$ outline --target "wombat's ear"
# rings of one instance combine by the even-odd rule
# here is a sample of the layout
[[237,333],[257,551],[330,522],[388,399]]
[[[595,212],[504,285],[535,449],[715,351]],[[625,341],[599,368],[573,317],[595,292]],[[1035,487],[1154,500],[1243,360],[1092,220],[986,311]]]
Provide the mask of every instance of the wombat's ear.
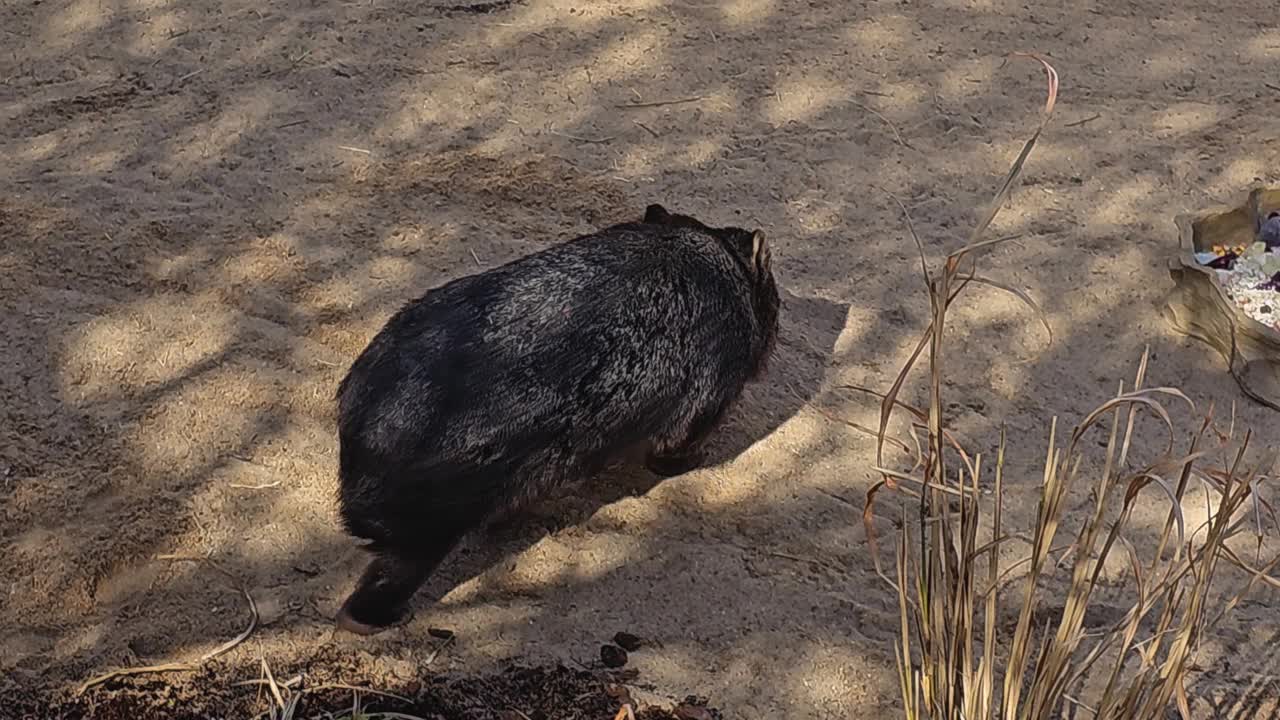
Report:
[[653,224],[664,224],[669,221],[670,215],[664,207],[655,203],[647,206],[643,222]]
[[756,230],[752,233],[751,262],[752,266],[756,273],[762,275],[770,272],[771,255],[769,247],[767,243],[765,235],[762,230]]

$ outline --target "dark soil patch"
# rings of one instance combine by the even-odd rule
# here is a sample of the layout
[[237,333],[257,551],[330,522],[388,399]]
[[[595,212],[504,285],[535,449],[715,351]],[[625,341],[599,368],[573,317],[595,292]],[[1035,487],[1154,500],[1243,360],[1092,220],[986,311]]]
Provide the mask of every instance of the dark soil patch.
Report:
[[[640,704],[631,695],[633,673],[578,670],[562,667],[526,667],[513,665],[494,675],[472,677],[453,674],[424,675],[398,680],[389,685],[371,682],[370,673],[356,671],[361,681],[352,681],[350,669],[367,664],[356,658],[342,673],[327,662],[304,674],[302,679],[281,691],[286,704],[300,689],[302,694],[292,717],[298,720],[314,718],[351,718],[356,694],[359,698],[359,709],[368,720],[384,717],[415,717],[427,720],[612,720],[624,703],[631,702],[637,720],[721,720],[724,716],[695,697],[668,708]],[[13,720],[145,720],[152,717],[176,720],[271,717],[272,693],[266,685],[235,685],[212,667],[185,679],[136,676],[119,680],[79,696],[46,697],[12,688],[0,693],[0,705]],[[289,683],[299,671],[275,669],[273,675],[278,683]],[[364,692],[352,691],[356,687],[369,688]]]

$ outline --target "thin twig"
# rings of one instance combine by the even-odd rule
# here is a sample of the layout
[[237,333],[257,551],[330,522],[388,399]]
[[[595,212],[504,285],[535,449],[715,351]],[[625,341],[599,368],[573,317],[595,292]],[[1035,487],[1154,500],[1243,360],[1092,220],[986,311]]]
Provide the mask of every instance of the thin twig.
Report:
[[605,144],[614,140],[617,136],[609,136],[601,138],[591,138],[574,135],[554,130],[548,130],[547,132],[552,135],[590,144]]
[[897,142],[904,147],[915,150],[916,148],[906,141],[897,128],[888,118],[878,111],[862,103],[852,100],[848,100],[849,103],[866,111],[876,116],[888,126],[894,135]]
[[700,95],[691,97],[669,100],[616,104],[614,108],[624,109],[647,108],[690,103],[699,101],[706,98]]
[[[269,682],[264,678],[254,678],[249,680],[237,681],[230,684],[231,687],[240,687],[266,685]],[[277,682],[278,686],[283,688],[292,690],[294,686],[302,682],[304,676],[300,675],[295,676],[283,682]]]
[[[843,424],[853,429],[866,434],[873,438],[877,437],[877,432],[871,428],[839,416],[831,412],[811,401],[806,401],[794,387],[789,384],[787,386],[794,396],[811,409],[829,420]],[[904,452],[910,454],[912,449],[904,442],[895,437],[887,436],[886,441],[897,446]]]
[[765,555],[784,559],[803,564],[811,564],[840,575],[848,575],[846,571],[830,563],[814,558],[808,558],[777,551],[766,551]]
[[444,650],[455,641],[457,635],[451,635],[451,636],[442,641],[423,662],[423,667],[429,667]]
[[337,147],[340,149],[363,154],[368,155],[372,154],[370,150],[349,146],[341,145]]
[[917,248],[921,265],[922,274],[927,288],[932,286],[932,278],[928,268],[926,253],[922,242],[915,230],[910,214],[905,205],[896,195],[887,189],[877,185],[873,185],[890,197],[899,207],[903,215],[908,230]]
[[658,133],[643,123],[637,120],[633,120],[634,125],[635,124],[650,134],[653,138],[658,138],[660,137],[659,133]]
[[1063,693],[1062,697],[1069,702],[1078,707],[1089,712],[1096,717],[1098,714],[1097,709],[1092,707],[1085,703],[1084,703],[1070,695]]
[[1064,127],[1074,127],[1086,124],[1101,117],[1100,113],[1096,113],[1091,116],[1075,121],[1064,124]]
[[268,664],[264,658],[261,658],[261,664],[269,689],[278,706],[283,710],[286,704],[279,686],[276,682]]
[[227,487],[239,489],[256,490],[267,489],[279,486],[282,481],[278,480],[276,481],[262,484],[252,485],[233,483],[229,484]]
[[853,509],[861,511],[861,506],[854,502],[838,494],[821,488],[817,488],[817,491]]
[[311,693],[327,690],[336,690],[336,689],[367,693],[397,700],[408,704],[412,704],[412,700],[404,696],[389,692],[366,687],[362,687],[339,683],[327,683],[311,687],[305,688],[304,692]]

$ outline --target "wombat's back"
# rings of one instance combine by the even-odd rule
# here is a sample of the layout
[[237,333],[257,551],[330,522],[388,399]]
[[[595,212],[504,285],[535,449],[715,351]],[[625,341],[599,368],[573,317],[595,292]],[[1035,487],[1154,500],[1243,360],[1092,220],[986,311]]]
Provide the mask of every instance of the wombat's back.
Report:
[[634,444],[646,443],[646,465],[659,475],[679,474],[700,464],[703,444],[750,378],[762,372],[776,333],[779,300],[763,232],[711,227],[651,204],[641,222],[618,225],[433,290],[396,313],[355,362],[339,387],[340,511],[349,533],[371,540],[376,555],[339,612],[338,624],[357,633],[375,632],[403,616],[407,602],[461,537],[497,512],[536,497],[558,484],[594,473]]
[[400,309],[357,360],[338,391],[345,502],[382,504],[387,498],[413,505],[415,499],[482,510],[535,494],[572,472],[592,472],[613,453],[663,431],[674,409],[690,394],[735,394],[746,380],[764,334],[754,311],[749,270],[711,234],[690,228],[627,224],[547,249],[493,270],[449,282]]

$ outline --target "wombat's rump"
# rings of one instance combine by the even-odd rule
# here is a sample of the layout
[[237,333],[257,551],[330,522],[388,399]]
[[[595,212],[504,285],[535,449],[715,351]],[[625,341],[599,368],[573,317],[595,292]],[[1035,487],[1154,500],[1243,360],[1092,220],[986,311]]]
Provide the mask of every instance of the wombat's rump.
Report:
[[462,536],[494,516],[574,479],[589,477],[632,446],[647,446],[647,467],[662,475],[680,474],[701,464],[703,443],[748,381],[762,373],[776,336],[779,298],[763,233],[734,228],[714,228],[651,204],[642,221],[616,225],[434,289],[397,312],[357,359],[339,387],[340,511],[349,533],[368,540],[376,555],[338,616],[341,626],[359,633],[375,632],[400,618],[409,599]]

